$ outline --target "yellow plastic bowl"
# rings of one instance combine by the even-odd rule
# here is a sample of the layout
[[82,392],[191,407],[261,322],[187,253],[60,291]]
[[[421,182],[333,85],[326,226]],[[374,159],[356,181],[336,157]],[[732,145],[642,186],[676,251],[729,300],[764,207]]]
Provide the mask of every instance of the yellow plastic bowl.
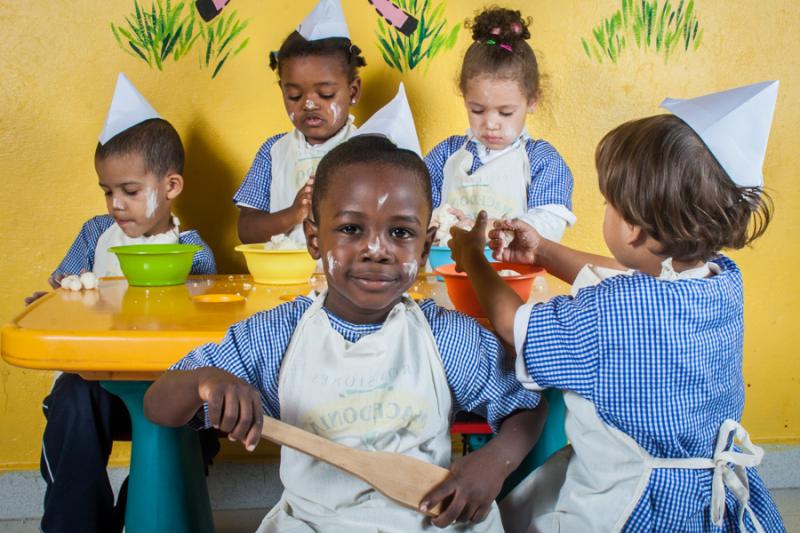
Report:
[[248,269],[256,283],[271,285],[285,285],[304,284],[308,282],[316,267],[316,262],[310,255],[306,249],[296,250],[266,250],[263,243],[237,245],[235,250],[244,254]]

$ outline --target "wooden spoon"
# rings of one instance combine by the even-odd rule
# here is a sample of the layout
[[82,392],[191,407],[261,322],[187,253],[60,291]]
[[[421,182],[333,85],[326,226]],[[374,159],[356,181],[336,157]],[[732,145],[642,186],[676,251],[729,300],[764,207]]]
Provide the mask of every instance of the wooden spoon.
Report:
[[[449,470],[399,453],[364,451],[339,444],[268,416],[263,416],[262,437],[278,444],[290,447],[347,472],[359,478],[387,497],[407,507],[417,510],[422,499],[427,493],[446,479],[450,474]],[[428,510],[427,515],[435,517],[441,513],[441,505]]]

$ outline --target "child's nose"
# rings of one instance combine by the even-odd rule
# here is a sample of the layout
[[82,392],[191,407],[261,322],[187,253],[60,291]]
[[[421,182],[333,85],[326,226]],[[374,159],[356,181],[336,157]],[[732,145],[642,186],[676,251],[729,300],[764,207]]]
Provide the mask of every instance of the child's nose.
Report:
[[373,261],[385,261],[388,257],[388,252],[384,243],[380,236],[374,236],[374,235],[365,240],[362,256]]
[[307,97],[304,102],[303,106],[304,110],[313,110],[318,108],[317,102],[315,102],[312,98],[308,97]]
[[115,196],[113,197],[112,198],[112,207],[114,210],[118,210],[120,211],[125,209],[125,205],[123,201],[117,197]]

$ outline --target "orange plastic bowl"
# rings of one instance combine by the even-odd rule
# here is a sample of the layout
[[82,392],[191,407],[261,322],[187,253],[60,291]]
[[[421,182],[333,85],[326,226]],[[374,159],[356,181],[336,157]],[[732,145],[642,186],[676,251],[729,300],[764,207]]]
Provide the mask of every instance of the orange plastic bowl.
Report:
[[[466,273],[456,272],[454,263],[440,267],[434,270],[444,278],[448,294],[451,301],[456,309],[470,316],[477,318],[485,318],[486,314],[481,307]],[[521,297],[523,301],[527,301],[532,287],[533,281],[536,276],[545,274],[545,270],[537,266],[521,264],[495,262],[489,264],[497,271],[508,269],[518,271],[520,275],[501,278]]]

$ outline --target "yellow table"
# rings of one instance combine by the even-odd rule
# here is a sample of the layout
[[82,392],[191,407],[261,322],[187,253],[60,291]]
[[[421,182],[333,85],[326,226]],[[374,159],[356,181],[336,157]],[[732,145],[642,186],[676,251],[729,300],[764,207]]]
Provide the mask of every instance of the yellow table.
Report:
[[[129,533],[159,531],[214,531],[197,438],[186,428],[164,428],[151,423],[143,415],[142,398],[151,381],[192,349],[204,343],[219,341],[230,325],[259,311],[269,309],[324,285],[324,278],[315,277],[310,285],[272,286],[254,284],[248,275],[191,277],[184,285],[165,287],[130,287],[123,278],[101,279],[98,290],[75,292],[59,289],[39,299],[1,330],[2,357],[10,364],[26,368],[74,372],[87,379],[102,380],[104,387],[122,398],[131,414],[133,432],[126,526]],[[411,289],[413,297],[433,297],[440,305],[451,307],[444,284],[429,275],[420,278]],[[243,295],[243,300],[231,303],[202,303],[196,297],[209,294]],[[551,294],[565,292],[565,285],[547,276]]]

